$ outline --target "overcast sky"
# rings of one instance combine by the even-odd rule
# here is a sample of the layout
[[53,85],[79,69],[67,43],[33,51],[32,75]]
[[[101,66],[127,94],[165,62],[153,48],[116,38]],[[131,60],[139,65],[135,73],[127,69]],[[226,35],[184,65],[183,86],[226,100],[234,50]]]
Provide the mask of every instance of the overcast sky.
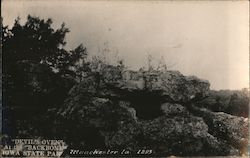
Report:
[[185,75],[195,75],[201,78],[209,80],[212,89],[240,89],[249,85],[249,5],[248,1],[235,2],[229,1],[214,2],[210,1],[205,2],[193,1],[184,2],[160,1],[156,2],[148,1],[132,1],[128,2],[122,1],[60,1],[50,0],[36,1],[20,0],[16,1],[4,0],[2,3],[2,13],[4,25],[12,26],[15,18],[19,16],[24,22],[28,14],[45,18],[52,18],[54,28],[58,28],[64,21],[71,32],[66,36],[67,45],[67,49],[72,49],[82,42],[87,48],[89,53],[93,54],[105,48],[109,48],[111,52],[118,52],[119,56],[124,59],[126,64],[133,70],[145,65],[147,54],[152,54],[156,61],[163,56],[167,64],[173,69],[178,70]]

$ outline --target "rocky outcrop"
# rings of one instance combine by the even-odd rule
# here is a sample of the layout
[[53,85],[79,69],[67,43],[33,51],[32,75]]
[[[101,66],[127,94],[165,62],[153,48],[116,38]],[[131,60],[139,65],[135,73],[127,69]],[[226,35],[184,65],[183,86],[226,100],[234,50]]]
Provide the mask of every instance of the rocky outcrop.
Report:
[[197,156],[214,155],[214,154],[218,155],[222,155],[230,153],[230,148],[221,147],[225,145],[212,135],[208,133],[208,125],[204,122],[202,118],[190,115],[185,117],[175,116],[171,118],[166,116],[160,117],[151,121],[146,121],[141,123],[144,136],[144,141],[147,141],[148,148],[152,149],[160,155],[174,155],[183,156],[190,155]]
[[[176,71],[127,71],[123,72],[111,66],[107,66],[106,71],[89,76],[71,90],[69,98],[65,101],[65,105],[58,112],[58,118],[74,122],[74,132],[68,132],[67,134],[79,135],[78,139],[75,143],[69,140],[72,144],[77,143],[85,148],[98,148],[127,149],[134,153],[139,149],[152,149],[154,155],[163,156],[168,156],[172,155],[181,156],[200,156],[211,155],[215,156],[224,155],[240,155],[246,153],[246,144],[248,136],[248,119],[244,119],[239,117],[223,113],[218,113],[195,106],[193,103],[199,101],[209,94],[209,83],[196,77],[190,77],[184,76]],[[66,132],[72,129],[72,124],[68,130],[66,126],[63,126],[61,132]]]
[[176,71],[154,71],[156,70],[150,71],[126,71],[121,73],[119,78],[118,76],[113,74],[115,70],[111,69],[106,69],[103,77],[104,83],[120,90],[123,90],[126,94],[130,92],[145,91],[145,90],[151,93],[155,93],[165,99],[177,102],[186,102],[191,100],[195,98],[201,98],[207,96],[209,91],[209,82],[205,80],[201,80],[194,76],[184,77],[180,72]]
[[234,116],[223,112],[213,112],[204,108],[198,108],[192,105],[191,108],[192,108],[191,112],[195,114],[201,116],[208,126],[209,128],[209,133],[216,137],[227,144],[229,144],[235,148],[238,149],[241,154],[247,152],[248,140],[249,131],[248,130],[249,122],[248,118]]
[[203,107],[211,110],[215,112],[224,112],[233,115],[248,118],[249,116],[249,102],[250,96],[247,88],[240,90],[225,90],[215,91],[211,90],[206,98],[197,102],[197,106],[199,107]]

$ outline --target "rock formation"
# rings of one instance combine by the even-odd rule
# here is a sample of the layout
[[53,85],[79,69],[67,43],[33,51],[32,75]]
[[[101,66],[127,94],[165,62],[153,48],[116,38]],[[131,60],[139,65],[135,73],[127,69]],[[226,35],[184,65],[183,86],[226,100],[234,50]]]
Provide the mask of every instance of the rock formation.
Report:
[[177,71],[121,71],[113,66],[107,66],[104,71],[87,77],[78,85],[71,89],[69,96],[64,105],[58,112],[58,122],[70,122],[63,125],[62,129],[58,128],[58,132],[79,137],[75,142],[68,136],[68,143],[74,145],[81,145],[85,148],[89,148],[93,147],[98,148],[125,149],[135,152],[139,149],[152,149],[154,155],[163,155],[168,156],[172,155],[179,156],[198,156],[211,155],[215,156],[224,155],[239,155],[246,154],[248,135],[248,119],[220,112],[213,112],[208,109],[196,106],[196,103],[209,95],[209,82],[193,76],[189,77],[183,75]]

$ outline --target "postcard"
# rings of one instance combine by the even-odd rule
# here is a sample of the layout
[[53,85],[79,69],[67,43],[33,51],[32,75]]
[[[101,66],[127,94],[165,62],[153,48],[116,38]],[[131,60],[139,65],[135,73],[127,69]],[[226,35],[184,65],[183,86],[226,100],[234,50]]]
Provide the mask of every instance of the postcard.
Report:
[[221,156],[226,157],[236,156],[249,157],[249,19],[249,1],[129,1],[45,0],[2,0],[1,5],[1,111],[1,157],[209,157]]

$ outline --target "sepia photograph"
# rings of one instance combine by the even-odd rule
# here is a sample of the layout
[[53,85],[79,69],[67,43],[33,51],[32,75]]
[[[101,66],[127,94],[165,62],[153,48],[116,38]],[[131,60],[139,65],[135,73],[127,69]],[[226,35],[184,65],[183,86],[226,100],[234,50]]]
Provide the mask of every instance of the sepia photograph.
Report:
[[249,157],[249,104],[250,98],[249,83],[249,1],[245,0],[233,1],[226,1],[222,0],[214,1],[183,0],[175,1],[132,0],[128,1],[122,0],[1,0],[1,7],[1,98],[1,130],[0,157],[157,157]]

